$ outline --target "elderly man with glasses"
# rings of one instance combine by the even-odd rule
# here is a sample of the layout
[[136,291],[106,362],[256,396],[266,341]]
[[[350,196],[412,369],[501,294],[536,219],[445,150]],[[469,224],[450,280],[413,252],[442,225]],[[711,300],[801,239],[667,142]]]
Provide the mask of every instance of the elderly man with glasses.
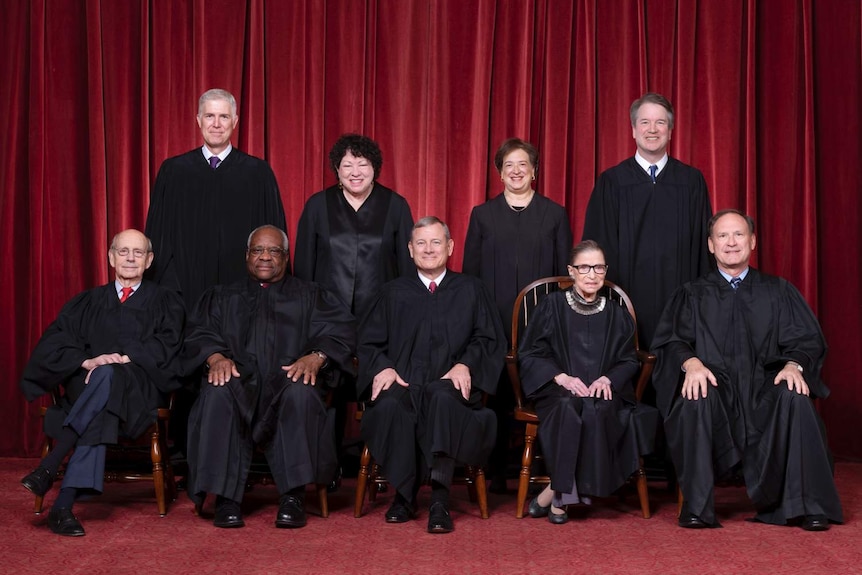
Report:
[[199,395],[190,414],[188,441],[189,480],[188,493],[199,509],[208,493],[216,495],[214,526],[222,528],[243,527],[244,523],[240,507],[255,444],[263,449],[280,495],[275,527],[292,528],[305,526],[304,489],[308,483],[327,484],[333,479],[337,465],[334,438],[334,421],[325,401],[334,368],[351,368],[355,344],[355,320],[339,298],[318,285],[287,275],[288,241],[285,232],[269,224],[255,229],[248,238],[246,257],[248,279],[225,286],[217,286],[204,293],[191,316],[184,356],[188,371],[205,366]]
[[143,279],[144,272],[153,263],[154,255],[148,237],[136,230],[127,230],[115,235],[108,253],[109,264],[114,270],[114,280],[103,286],[82,292],[65,305],[55,321],[47,328],[33,352],[22,377],[21,388],[30,401],[61,386],[64,392],[58,409],[50,409],[45,418],[45,432],[56,440],[54,448],[22,482],[23,486],[41,497],[49,491],[65,456],[74,449],[65,471],[62,486],[48,516],[48,527],[54,533],[65,536],[83,536],[86,531],[72,512],[72,505],[79,495],[102,491],[106,445],[116,443],[120,432],[129,437],[138,437],[155,422],[158,407],[166,395],[178,388],[179,358],[184,320],[184,307],[179,295]]

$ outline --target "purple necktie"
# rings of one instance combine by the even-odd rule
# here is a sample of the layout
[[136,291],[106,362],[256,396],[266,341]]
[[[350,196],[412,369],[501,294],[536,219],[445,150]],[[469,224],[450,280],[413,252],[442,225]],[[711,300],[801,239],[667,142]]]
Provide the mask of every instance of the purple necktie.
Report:
[[218,156],[214,156],[209,157],[209,162],[212,169],[215,170],[221,162],[221,161]]
[[433,294],[436,292],[437,286],[436,282],[432,281],[431,281],[429,285],[429,291]]

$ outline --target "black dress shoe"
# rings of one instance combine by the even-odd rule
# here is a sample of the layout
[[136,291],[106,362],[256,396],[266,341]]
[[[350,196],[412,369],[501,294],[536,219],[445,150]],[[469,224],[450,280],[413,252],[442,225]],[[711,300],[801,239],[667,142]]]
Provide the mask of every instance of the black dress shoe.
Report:
[[84,536],[85,532],[83,526],[69,508],[50,509],[48,516],[48,527],[54,533],[59,535],[73,537]]
[[220,528],[239,528],[245,525],[242,515],[239,502],[234,501],[223,497],[217,497],[215,509],[215,515],[213,525]]
[[829,519],[824,515],[809,515],[804,517],[804,519],[801,525],[802,529],[809,531],[825,531],[830,528]]
[[550,503],[547,507],[542,507],[538,502],[538,498],[536,497],[530,501],[528,509],[528,513],[531,517],[536,518],[546,517],[549,513],[551,507]]
[[53,484],[54,479],[48,470],[40,466],[27,475],[21,480],[21,484],[27,489],[35,495],[39,496],[43,496],[49,491]]
[[568,519],[567,507],[563,507],[564,512],[560,514],[549,511],[547,515],[550,523],[557,525],[561,525],[567,523]]
[[392,504],[385,514],[385,521],[388,523],[404,523],[409,521],[415,517],[415,512],[412,506],[408,503],[396,500]]
[[429,533],[448,533],[454,531],[454,526],[447,506],[443,503],[439,501],[431,504],[429,511],[428,527],[427,529]]
[[327,493],[334,493],[338,491],[341,487],[342,483],[342,469],[340,466],[337,471],[336,477],[327,485]]
[[701,529],[709,527],[709,525],[697,516],[691,513],[681,513],[678,522],[679,527],[691,529]]
[[291,495],[283,495],[280,499],[280,503],[275,523],[277,528],[299,528],[304,527],[307,523],[307,517],[303,507],[303,501],[298,497]]

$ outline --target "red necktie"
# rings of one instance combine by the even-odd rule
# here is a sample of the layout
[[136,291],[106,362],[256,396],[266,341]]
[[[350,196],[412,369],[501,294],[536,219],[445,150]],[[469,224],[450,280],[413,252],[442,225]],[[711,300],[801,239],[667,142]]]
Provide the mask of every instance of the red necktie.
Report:
[[431,281],[429,285],[429,291],[433,294],[436,292],[437,286],[436,282],[432,281]]
[[122,290],[122,294],[120,299],[120,303],[125,303],[133,292],[134,291],[132,287],[123,287]]

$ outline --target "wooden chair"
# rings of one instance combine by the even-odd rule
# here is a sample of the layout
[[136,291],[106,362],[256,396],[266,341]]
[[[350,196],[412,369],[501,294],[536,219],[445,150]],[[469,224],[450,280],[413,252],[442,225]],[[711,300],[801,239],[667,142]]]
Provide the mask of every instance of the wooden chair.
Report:
[[[156,422],[149,427],[146,432],[136,439],[121,438],[118,445],[108,447],[104,477],[105,482],[153,481],[157,505],[160,516],[166,516],[168,502],[176,499],[177,491],[172,465],[166,460],[168,456],[167,437],[167,429],[173,397],[171,394],[167,407],[158,409]],[[59,392],[52,392],[52,406],[41,406],[40,413],[43,421],[49,409],[60,409],[59,404],[61,398]],[[43,459],[53,447],[53,441],[46,433],[41,453]],[[41,514],[43,505],[43,496],[35,496],[34,513]],[[64,468],[61,466],[59,477],[62,477]]]
[[[524,448],[522,457],[518,491],[516,517],[523,518],[530,484],[550,484],[550,477],[543,475],[532,475],[531,470],[539,422],[539,418],[533,406],[525,400],[522,389],[518,364],[518,353],[519,331],[527,325],[534,311],[544,297],[553,292],[567,289],[572,286],[573,280],[567,276],[556,276],[538,279],[527,286],[519,293],[514,304],[511,337],[512,345],[506,359],[506,364],[516,401],[514,412],[514,420],[525,424]],[[656,356],[639,348],[635,329],[635,345],[641,366],[636,381],[636,399],[640,400],[648,383],[656,361]],[[607,280],[602,291],[611,304],[623,306],[627,309],[636,325],[635,311],[627,294],[621,288]],[[650,512],[646,474],[641,460],[638,470],[633,476],[636,480],[639,499],[643,518],[650,518]]]
[[[363,445],[361,456],[355,495],[354,512],[354,517],[358,518],[362,516],[363,505],[366,491],[368,491],[368,502],[374,502],[378,491],[377,486],[386,484],[387,480],[381,473],[378,464],[374,462],[367,443]],[[469,500],[474,503],[478,502],[481,519],[488,519],[489,515],[487,500],[487,494],[484,470],[480,467],[466,466],[464,475],[454,477],[453,484],[467,485]],[[364,409],[364,402],[359,402],[357,406],[356,420],[361,422]],[[367,490],[369,480],[374,488]]]

